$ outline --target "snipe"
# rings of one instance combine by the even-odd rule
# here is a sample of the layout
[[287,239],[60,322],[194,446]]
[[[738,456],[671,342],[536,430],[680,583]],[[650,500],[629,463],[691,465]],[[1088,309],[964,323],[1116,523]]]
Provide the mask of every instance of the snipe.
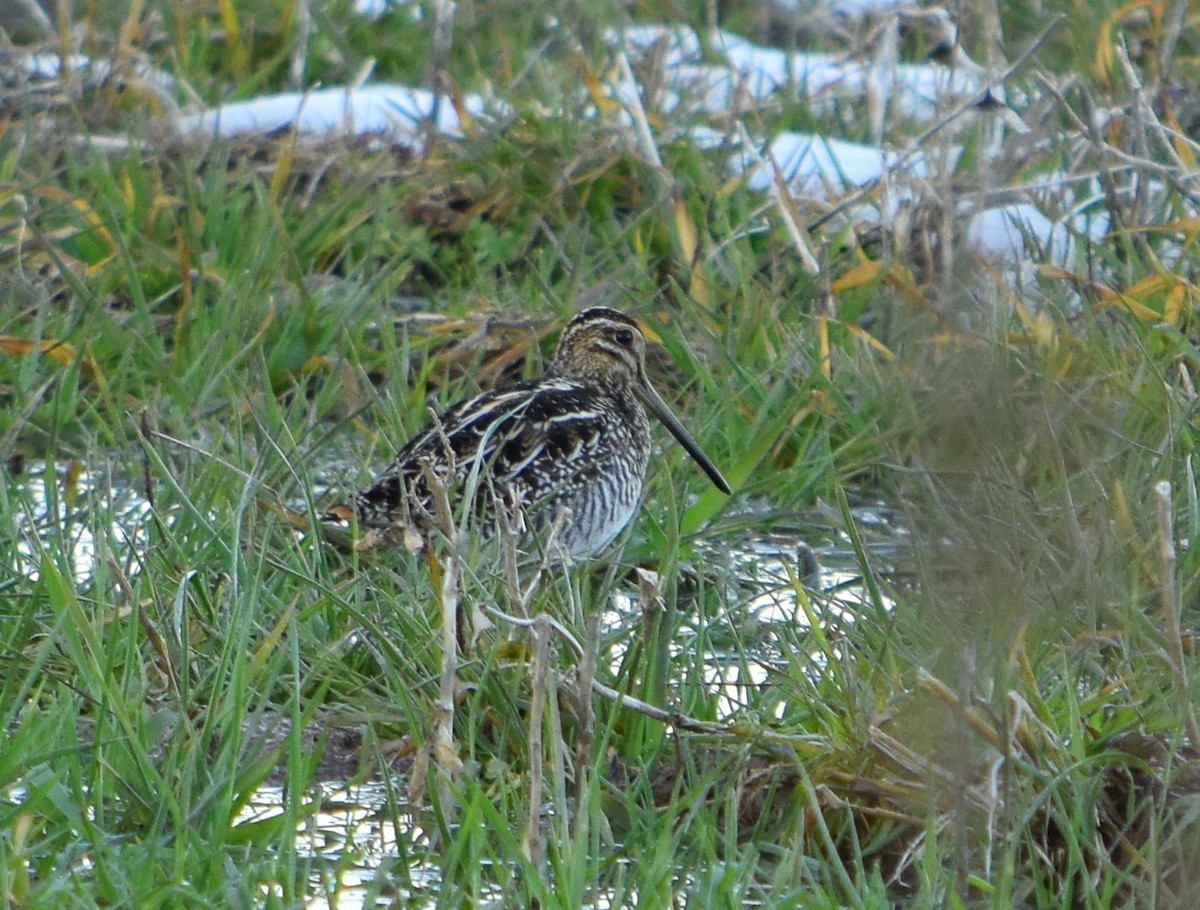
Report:
[[466,490],[473,491],[472,512],[487,533],[495,526],[495,510],[502,507],[515,522],[522,517],[531,530],[544,532],[558,518],[557,542],[574,558],[590,556],[605,547],[632,518],[638,503],[651,450],[650,425],[643,405],[660,420],[721,491],[730,493],[730,486],[649,383],[645,365],[646,339],[635,320],[608,307],[592,307],[577,314],[565,327],[550,366],[540,377],[488,392],[456,406],[431,423],[402,448],[385,472],[341,509],[341,515],[357,514],[367,547],[392,542],[419,543],[433,521],[428,471],[447,487],[456,514]]

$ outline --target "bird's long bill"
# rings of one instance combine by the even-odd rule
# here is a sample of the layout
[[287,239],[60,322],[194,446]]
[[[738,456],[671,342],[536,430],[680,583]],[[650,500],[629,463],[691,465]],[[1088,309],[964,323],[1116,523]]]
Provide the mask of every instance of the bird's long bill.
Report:
[[719,490],[726,494],[731,494],[731,488],[719,470],[689,434],[648,381],[638,383],[641,396],[654,415],[659,419],[696,463],[700,466]]

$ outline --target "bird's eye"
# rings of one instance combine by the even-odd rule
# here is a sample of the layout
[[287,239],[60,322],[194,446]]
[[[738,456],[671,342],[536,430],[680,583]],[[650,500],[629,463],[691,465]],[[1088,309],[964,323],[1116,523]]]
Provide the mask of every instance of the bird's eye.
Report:
[[632,331],[628,329],[620,329],[615,332],[613,337],[616,342],[621,345],[627,347],[632,345],[634,340],[634,335]]

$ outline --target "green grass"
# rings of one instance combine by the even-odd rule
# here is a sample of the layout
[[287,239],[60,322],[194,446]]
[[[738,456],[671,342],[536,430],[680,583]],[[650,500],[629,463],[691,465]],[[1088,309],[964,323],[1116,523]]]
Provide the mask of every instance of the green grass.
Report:
[[[1197,269],[1191,228],[1113,234],[1074,269],[1093,282],[1080,305],[1069,281],[1044,274],[1041,326],[986,309],[998,290],[978,263],[917,287],[902,253],[857,287],[837,288],[835,317],[820,319],[827,284],[861,262],[832,228],[820,279],[803,271],[777,210],[729,180],[722,151],[701,152],[662,122],[661,171],[632,150],[615,118],[590,112],[583,71],[607,75],[598,29],[626,15],[608,4],[585,4],[550,26],[547,4],[463,4],[447,66],[455,86],[496,91],[515,116],[414,157],[356,142],[174,143],[157,139],[133,88],[89,87],[73,105],[11,117],[0,134],[0,443],[41,477],[0,471],[0,895],[11,907],[295,906],[365,863],[355,846],[312,854],[323,765],[345,729],[362,736],[362,776],[387,768],[381,813],[409,831],[366,892],[416,906],[632,904],[710,907],[1191,906],[1197,845],[1192,641],[1166,622],[1162,597],[1172,595],[1186,634],[1195,627],[1200,509],[1194,466],[1194,289],[1171,278]],[[313,515],[371,476],[438,405],[541,368],[562,322],[598,282],[661,336],[656,383],[737,489],[726,501],[674,445],[654,460],[643,510],[620,546],[593,565],[548,573],[530,603],[584,641],[588,617],[624,604],[599,632],[598,682],[682,717],[672,723],[573,687],[580,660],[563,637],[552,635],[540,694],[530,632],[501,621],[460,658],[449,777],[431,754],[442,659],[439,591],[422,559],[395,552],[352,553],[287,522],[280,509]],[[295,33],[292,4],[244,2],[226,20],[193,4],[169,4],[139,32],[108,8],[78,12],[96,51],[112,52],[123,24],[138,48],[209,102],[287,88]],[[398,10],[371,25],[316,3],[305,79],[345,83],[373,57],[378,77],[419,83],[431,62],[429,28]],[[731,555],[802,527],[811,543],[836,542],[866,579],[854,619],[837,619],[827,595],[749,574]],[[1091,68],[1105,13],[1092,6],[1036,60],[1042,72],[1075,75],[1103,103],[1128,103],[1128,85],[1104,86]],[[467,558],[460,593],[467,608],[516,610],[494,563]],[[903,555],[885,553],[860,507],[882,500],[904,514]],[[749,612],[762,587],[773,582],[822,623],[814,627]],[[754,680],[731,718],[707,681],[718,663]],[[1164,559],[1153,484],[1169,480],[1177,563]],[[801,103],[764,106],[762,132],[821,120]],[[1025,171],[1040,174],[1069,160],[1056,112],[1045,126],[1051,148]],[[239,822],[258,788],[281,785],[280,815]],[[1041,14],[1000,9],[1010,55]],[[145,141],[113,153],[64,136],[126,134]],[[1183,30],[1172,64],[1182,80],[1195,60],[1195,27]],[[71,554],[94,540],[93,574],[78,576]],[[434,326],[406,318],[413,302],[448,319]],[[709,8],[688,3],[673,18],[702,26]],[[513,325],[479,333],[482,312],[502,313]],[[541,810],[537,849],[526,845],[530,810]],[[983,59],[989,37],[967,30],[968,50]],[[657,588],[640,590],[634,565],[657,572]],[[1154,37],[1153,27],[1130,17],[1126,34]],[[1190,211],[1176,194],[1158,222]],[[1108,287],[1144,308],[1116,306]]]

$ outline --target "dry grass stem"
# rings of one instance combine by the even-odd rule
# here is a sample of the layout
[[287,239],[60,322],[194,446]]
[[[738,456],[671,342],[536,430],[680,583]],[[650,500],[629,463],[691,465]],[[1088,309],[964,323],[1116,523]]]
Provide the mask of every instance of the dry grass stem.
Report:
[[656,145],[641,98],[640,86],[626,54],[622,51],[617,53],[617,61],[622,76],[630,87],[630,112],[633,117],[636,128],[637,145],[646,161],[650,163],[656,171],[666,177],[663,167],[663,162]]
[[531,686],[531,698],[529,710],[528,749],[529,762],[526,825],[521,839],[522,851],[528,860],[540,867],[545,858],[541,832],[543,777],[543,727],[548,685],[549,625],[542,621],[535,621],[532,626],[533,654],[530,670]]
[[586,619],[586,631],[584,651],[579,665],[577,693],[578,700],[579,728],[576,738],[574,772],[577,805],[582,802],[591,765],[591,751],[594,733],[595,713],[591,699],[600,645],[600,631],[601,616],[593,611]]
[[1157,530],[1160,578],[1158,591],[1161,610],[1163,615],[1173,682],[1177,694],[1180,698],[1189,740],[1193,747],[1200,746],[1200,729],[1190,705],[1190,688],[1187,676],[1181,626],[1177,607],[1176,568],[1176,554],[1174,539],[1171,483],[1163,481],[1156,484],[1154,490],[1157,515]]
[[790,194],[778,163],[772,157],[763,155],[743,124],[738,123],[740,138],[743,148],[753,157],[757,166],[771,175],[770,184],[771,197],[794,248],[804,269],[811,274],[819,274],[820,267],[812,248],[809,232],[802,227],[794,212]]
[[[435,702],[430,752],[437,773],[437,784],[446,810],[454,804],[448,782],[461,773],[462,763],[455,743],[453,730],[457,674],[457,658],[460,639],[459,621],[461,581],[465,539],[454,523],[447,486],[426,461],[422,466],[423,475],[429,490],[437,527],[447,542],[445,557],[441,564],[441,582],[439,590],[441,645],[442,650],[438,694]],[[426,541],[431,560],[435,559],[433,541]]]

